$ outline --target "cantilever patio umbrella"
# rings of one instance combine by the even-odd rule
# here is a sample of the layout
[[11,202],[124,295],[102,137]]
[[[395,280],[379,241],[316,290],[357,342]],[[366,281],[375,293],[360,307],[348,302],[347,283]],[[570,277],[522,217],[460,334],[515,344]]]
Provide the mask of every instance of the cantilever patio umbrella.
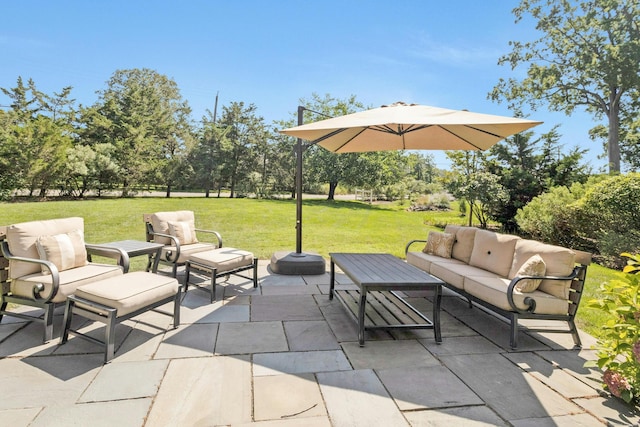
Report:
[[538,121],[477,113],[464,110],[454,110],[399,102],[390,105],[307,124],[301,124],[301,111],[304,107],[299,107],[299,126],[282,130],[278,132],[298,138],[298,157],[296,188],[298,206],[297,213],[297,243],[296,254],[302,257],[301,244],[302,221],[301,216],[301,167],[303,147],[301,140],[311,141],[305,147],[317,144],[330,151],[338,153],[392,150],[480,150],[487,149],[506,137],[523,131],[542,123]]

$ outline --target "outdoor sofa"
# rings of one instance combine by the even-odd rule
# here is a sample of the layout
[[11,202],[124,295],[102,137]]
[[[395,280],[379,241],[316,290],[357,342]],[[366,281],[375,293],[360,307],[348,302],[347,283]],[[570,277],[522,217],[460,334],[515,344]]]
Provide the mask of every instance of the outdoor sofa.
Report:
[[[568,329],[528,329],[532,331],[560,332],[571,333],[576,347],[582,346],[574,320],[579,306],[587,269],[591,261],[591,254],[509,235],[471,227],[447,225],[443,233],[431,231],[426,240],[411,240],[405,248],[407,262],[443,280],[446,287],[465,297],[471,308],[473,302],[505,317],[510,322],[510,346],[515,349],[518,344],[518,319],[530,319],[564,321],[568,322]],[[425,246],[416,252],[418,242]]]

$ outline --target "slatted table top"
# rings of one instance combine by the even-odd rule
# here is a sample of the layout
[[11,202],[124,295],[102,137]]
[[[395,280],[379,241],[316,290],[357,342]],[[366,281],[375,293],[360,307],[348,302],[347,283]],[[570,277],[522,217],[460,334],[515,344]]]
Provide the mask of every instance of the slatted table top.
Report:
[[344,253],[331,253],[331,262],[337,266],[359,286],[364,290],[413,289],[419,289],[427,285],[442,285],[442,281],[418,268],[413,266],[390,254]]

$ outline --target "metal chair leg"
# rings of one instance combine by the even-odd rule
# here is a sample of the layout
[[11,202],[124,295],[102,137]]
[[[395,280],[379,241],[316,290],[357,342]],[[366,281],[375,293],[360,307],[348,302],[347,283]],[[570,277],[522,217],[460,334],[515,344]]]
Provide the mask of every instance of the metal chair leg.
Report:
[[44,308],[44,315],[43,320],[44,326],[44,330],[43,343],[50,342],[53,337],[53,321],[55,305],[52,303],[48,303]]

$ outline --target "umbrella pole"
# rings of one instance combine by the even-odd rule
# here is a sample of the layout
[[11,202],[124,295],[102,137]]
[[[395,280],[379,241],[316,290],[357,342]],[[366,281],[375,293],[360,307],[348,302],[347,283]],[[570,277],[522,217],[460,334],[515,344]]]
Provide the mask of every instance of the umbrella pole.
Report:
[[[296,252],[290,252],[283,251],[274,253],[271,259],[270,266],[272,271],[277,274],[292,275],[315,275],[324,274],[326,270],[325,261],[319,254],[302,252],[302,168],[304,147],[299,137],[296,144],[296,178],[295,182],[296,198]],[[303,119],[304,107],[298,106],[298,125],[302,125]]]

